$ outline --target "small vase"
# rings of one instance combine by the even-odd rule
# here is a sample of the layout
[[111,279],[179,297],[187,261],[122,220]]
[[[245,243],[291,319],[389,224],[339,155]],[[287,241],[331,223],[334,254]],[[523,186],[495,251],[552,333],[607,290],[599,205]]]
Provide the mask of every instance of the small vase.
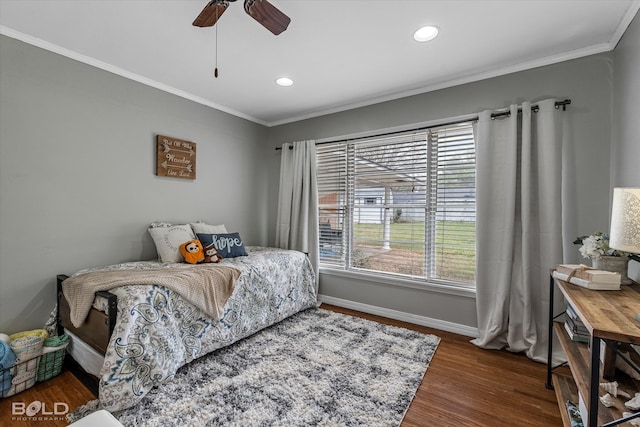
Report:
[[592,259],[592,266],[596,269],[620,273],[621,277],[621,284],[626,285],[631,284],[631,280],[627,277],[627,270],[629,258],[625,256],[624,257],[608,256],[600,256],[602,257]]

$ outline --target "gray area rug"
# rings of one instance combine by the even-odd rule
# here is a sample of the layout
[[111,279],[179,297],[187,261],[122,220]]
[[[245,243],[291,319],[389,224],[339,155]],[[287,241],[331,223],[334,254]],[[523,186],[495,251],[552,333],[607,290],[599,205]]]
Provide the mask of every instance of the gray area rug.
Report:
[[[313,307],[234,344],[203,357],[180,369],[173,379],[152,391],[135,407],[113,414],[124,426],[399,426],[410,404],[440,341],[438,337]],[[98,409],[99,405],[96,399],[69,415],[69,421],[75,421]]]

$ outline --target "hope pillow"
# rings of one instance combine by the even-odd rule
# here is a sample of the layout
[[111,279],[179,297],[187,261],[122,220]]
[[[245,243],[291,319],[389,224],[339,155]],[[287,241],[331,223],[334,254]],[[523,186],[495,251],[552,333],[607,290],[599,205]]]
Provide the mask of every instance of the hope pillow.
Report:
[[239,233],[235,232],[236,233],[218,234],[212,234],[198,233],[197,236],[204,247],[206,247],[213,244],[223,258],[231,258],[241,256],[248,256]]

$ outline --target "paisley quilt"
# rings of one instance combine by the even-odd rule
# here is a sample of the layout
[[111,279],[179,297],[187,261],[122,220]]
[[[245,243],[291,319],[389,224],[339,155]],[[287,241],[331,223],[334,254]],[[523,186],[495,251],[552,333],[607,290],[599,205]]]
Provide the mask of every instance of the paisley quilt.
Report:
[[[224,306],[222,317],[217,321],[202,312],[171,290],[157,285],[126,285],[111,290],[118,298],[118,310],[116,323],[100,374],[99,399],[106,410],[117,411],[133,406],[145,396],[154,386],[171,380],[179,368],[197,358],[235,342],[307,308],[315,306],[317,301],[314,273],[307,256],[300,252],[273,248],[247,247],[248,256],[224,259],[221,265],[229,265],[241,271],[232,294]],[[146,261],[121,264],[76,273],[101,270],[175,268],[176,264]]]

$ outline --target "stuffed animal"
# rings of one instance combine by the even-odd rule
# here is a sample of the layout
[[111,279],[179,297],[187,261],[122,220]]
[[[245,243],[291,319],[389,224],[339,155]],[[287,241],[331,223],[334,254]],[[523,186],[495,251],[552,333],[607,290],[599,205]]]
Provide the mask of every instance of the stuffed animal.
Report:
[[217,263],[221,261],[223,257],[218,252],[214,245],[212,243],[204,249],[204,263]]
[[180,252],[184,258],[186,262],[192,264],[196,264],[204,260],[204,253],[202,245],[200,241],[196,239],[185,242],[180,245]]

